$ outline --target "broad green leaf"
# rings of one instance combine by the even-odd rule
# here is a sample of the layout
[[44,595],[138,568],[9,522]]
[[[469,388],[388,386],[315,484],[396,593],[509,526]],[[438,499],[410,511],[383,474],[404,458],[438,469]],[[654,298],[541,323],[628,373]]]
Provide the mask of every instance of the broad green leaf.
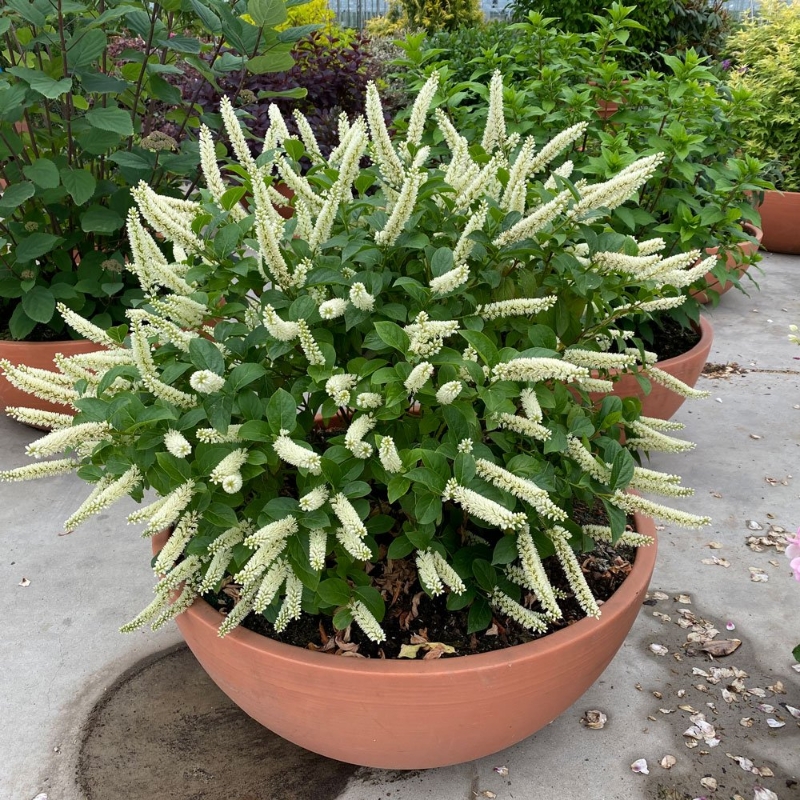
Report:
[[67,77],[59,79],[55,79],[37,70],[24,67],[10,67],[7,71],[14,76],[19,78],[30,86],[31,89],[49,99],[55,99],[70,91],[72,87],[72,77]]
[[404,558],[412,552],[415,548],[414,544],[409,540],[407,536],[404,534],[392,540],[387,552],[387,558],[394,560],[399,560]]
[[23,295],[21,302],[26,314],[32,319],[41,323],[48,323],[52,318],[55,311],[55,299],[51,291],[47,287],[36,285],[28,292]]
[[232,370],[227,380],[228,385],[233,392],[238,395],[241,389],[266,374],[266,369],[263,365],[255,363],[244,363],[238,365]]
[[202,0],[190,0],[192,7],[197,14],[204,26],[210,33],[217,34],[222,31],[222,23],[216,13]]
[[77,32],[67,43],[67,58],[70,69],[79,69],[95,62],[103,53],[107,44],[107,38],[102,29],[90,29]]
[[28,180],[8,186],[4,191],[0,201],[0,216],[8,216],[19,206],[35,194],[35,188],[33,183]]
[[323,603],[329,606],[341,606],[346,605],[350,602],[352,593],[351,587],[343,580],[336,578],[330,578],[320,582],[317,591]]
[[380,321],[375,323],[374,327],[377,334],[381,341],[405,355],[408,351],[410,344],[409,337],[401,327],[394,323],[389,321]]
[[120,93],[126,90],[131,84],[127,81],[98,72],[90,71],[79,71],[78,76],[85,91],[94,94]]
[[118,134],[121,136],[132,136],[134,131],[129,111],[116,107],[97,107],[86,113],[85,117],[89,124],[98,129]]
[[76,205],[82,205],[92,197],[95,191],[96,185],[96,181],[94,177],[88,170],[82,169],[76,169],[64,168],[60,173],[62,182],[64,186]]
[[497,583],[497,574],[495,568],[487,561],[483,559],[475,559],[472,564],[472,571],[475,578],[481,588],[490,593],[495,587]]
[[283,389],[279,389],[272,396],[267,405],[266,414],[270,427],[274,433],[278,433],[282,430],[287,430],[291,433],[296,426],[297,404],[294,398],[290,393]]
[[18,340],[25,339],[35,328],[37,323],[25,313],[23,306],[20,304],[16,306],[9,320],[8,327],[13,339]]
[[97,205],[92,205],[80,217],[82,231],[87,232],[112,233],[120,229],[124,224],[124,219],[118,214],[110,209]]
[[627,487],[634,475],[635,462],[632,456],[628,450],[621,449],[613,460],[609,485],[612,490],[623,489]]
[[495,366],[499,360],[499,356],[497,348],[491,340],[484,334],[478,331],[466,330],[460,330],[459,333],[474,349],[485,363],[491,367]]
[[57,187],[60,181],[59,172],[55,164],[50,160],[46,158],[40,158],[22,168],[26,177],[32,181],[38,186],[45,189],[52,189]]
[[39,258],[52,250],[61,238],[55,235],[46,233],[36,232],[21,240],[14,251],[17,263],[24,263]]
[[153,166],[147,159],[145,155],[139,153],[120,150],[108,156],[110,160],[122,167],[127,168],[140,170],[144,172],[152,172]]
[[468,634],[484,630],[491,624],[492,616],[492,612],[487,600],[482,596],[477,596],[470,608],[468,616]]
[[283,0],[248,0],[247,7],[247,11],[249,15],[259,27],[267,26],[274,27],[286,21],[288,15]]
[[210,341],[203,337],[196,337],[191,340],[189,348],[189,354],[192,364],[199,370],[208,370],[218,375],[224,374],[225,366],[224,358],[219,349]]
[[294,65],[294,60],[289,50],[283,52],[273,49],[266,55],[255,57],[247,60],[246,67],[248,71],[254,74],[262,74],[287,71]]
[[492,561],[492,565],[503,565],[512,563],[518,556],[516,540],[516,535],[504,535],[497,542],[494,549]]

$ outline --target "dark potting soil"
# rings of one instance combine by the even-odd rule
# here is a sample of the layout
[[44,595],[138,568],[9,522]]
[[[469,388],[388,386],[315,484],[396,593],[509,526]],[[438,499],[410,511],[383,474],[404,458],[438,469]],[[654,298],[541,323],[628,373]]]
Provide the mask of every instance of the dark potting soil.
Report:
[[699,329],[685,327],[671,318],[665,318],[651,328],[652,342],[646,340],[646,348],[658,354],[658,360],[662,361],[679,356],[689,351],[700,341],[701,335]]
[[[551,556],[542,561],[552,586],[568,595],[558,602],[564,616],[552,624],[544,634],[534,634],[496,610],[488,630],[468,634],[468,609],[453,611],[446,608],[446,594],[431,599],[420,587],[413,561],[378,561],[371,573],[374,585],[382,591],[387,609],[382,625],[388,639],[380,644],[372,643],[354,623],[345,631],[334,631],[331,617],[305,615],[289,624],[283,632],[277,633],[271,623],[261,614],[250,613],[241,624],[250,630],[286,644],[333,654],[372,658],[397,658],[403,645],[441,643],[455,649],[454,653],[444,653],[438,648],[421,648],[420,657],[432,649],[431,657],[450,657],[498,650],[531,641],[575,623],[586,616],[574,596],[557,557]],[[579,556],[584,576],[596,599],[601,603],[609,599],[629,574],[635,557],[635,547],[598,543],[593,552]],[[223,613],[230,612],[238,598],[238,587],[230,583],[218,593],[205,595],[205,599]],[[534,596],[523,596],[523,601],[534,610],[541,610]],[[606,523],[591,512],[584,510],[587,518],[579,521]]]

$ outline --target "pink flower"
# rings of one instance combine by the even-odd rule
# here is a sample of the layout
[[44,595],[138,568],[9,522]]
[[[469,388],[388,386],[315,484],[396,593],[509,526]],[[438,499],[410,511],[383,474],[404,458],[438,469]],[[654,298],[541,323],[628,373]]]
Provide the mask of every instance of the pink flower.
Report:
[[796,580],[800,581],[800,530],[799,528],[794,537],[787,540],[787,546],[785,552],[786,556],[790,559],[790,567]]

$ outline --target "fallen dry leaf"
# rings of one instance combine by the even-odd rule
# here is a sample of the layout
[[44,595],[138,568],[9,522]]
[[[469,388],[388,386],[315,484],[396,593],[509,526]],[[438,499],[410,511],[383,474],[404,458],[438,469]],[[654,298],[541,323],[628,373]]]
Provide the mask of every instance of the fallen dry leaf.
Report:
[[672,755],[665,755],[660,762],[660,766],[665,769],[670,769],[677,763],[677,759]]
[[644,758],[640,758],[633,762],[630,766],[631,771],[635,773],[639,773],[647,775],[649,774],[649,771],[646,760]]
[[675,601],[684,604],[692,604],[691,596],[684,594],[679,594],[675,599]]
[[604,728],[607,721],[607,715],[598,710],[588,710],[580,720],[581,724],[590,729],[600,729]]
[[768,726],[775,729],[784,727],[787,724],[774,718],[768,718],[766,721]]
[[18,585],[22,587],[26,587],[30,585],[31,581],[26,577],[23,577],[19,583]]
[[762,704],[758,704],[757,708],[761,711],[765,713],[774,713],[776,710],[774,706],[764,703],[760,703]]
[[673,713],[674,709],[660,708],[659,711],[660,713],[665,714]]
[[759,440],[763,437],[762,436],[755,434],[752,433],[749,435],[751,439],[758,440]]
[[742,756],[735,756],[730,753],[726,753],[726,755],[737,763],[743,770],[747,772],[751,772],[754,765],[752,761]]
[[728,656],[738,649],[741,644],[741,640],[735,639],[710,641],[698,649],[707,653],[713,657],[721,657]]
[[718,785],[716,779],[709,776],[701,778],[700,782],[704,789],[711,791],[716,791]]
[[665,600],[669,599],[669,595],[663,592],[659,591],[654,592],[650,593],[650,597],[657,600]]
[[784,704],[784,708],[787,710],[790,715],[796,719],[800,719],[800,709],[791,706],[787,704]]
[[748,718],[744,717],[746,718],[741,718],[739,724],[743,727],[748,727],[746,728],[752,727],[754,723],[754,719],[752,718]]
[[757,687],[754,688],[746,689],[746,692],[751,695],[761,698],[765,698],[767,693],[764,689]]
[[404,658],[415,659],[421,649],[427,651],[424,658],[429,660],[441,657],[444,654],[451,654],[456,652],[455,647],[438,642],[430,642],[425,641],[415,644],[406,644],[402,645],[398,658]]
[[485,791],[481,792],[479,796],[483,797],[488,798],[491,800],[497,797],[496,793],[490,790],[483,790]]
[[785,694],[786,692],[785,688],[781,681],[776,681],[774,685],[768,686],[767,689],[777,694]]
[[701,563],[709,565],[718,565],[724,567],[730,567],[730,563],[727,559],[715,557],[711,557],[713,558],[702,559]]
[[774,777],[774,772],[770,768],[766,767],[762,767],[758,768],[754,767],[752,771],[753,773],[762,777]]
[[686,747],[691,749],[697,747],[699,743],[696,739],[691,738],[687,738],[684,743]]
[[500,766],[492,768],[496,773],[504,777],[508,776],[509,772],[507,766]]
[[662,699],[663,698],[663,694],[661,692],[657,691],[653,691],[652,693],[654,697],[658,699]]
[[755,520],[746,520],[746,525],[749,530],[763,530],[763,526]]
[[711,549],[722,549],[723,545],[719,542],[713,541],[708,543],[705,545]]
[[779,800],[778,795],[766,788],[759,785],[754,785],[754,796],[753,800]]
[[655,654],[659,656],[664,656],[669,652],[667,647],[656,643],[652,643],[654,644],[649,645],[649,650]]

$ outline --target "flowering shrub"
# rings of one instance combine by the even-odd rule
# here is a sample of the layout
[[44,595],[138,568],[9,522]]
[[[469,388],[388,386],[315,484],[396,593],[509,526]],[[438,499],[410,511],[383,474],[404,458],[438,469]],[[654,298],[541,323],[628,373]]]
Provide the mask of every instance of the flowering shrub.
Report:
[[[482,146],[471,148],[442,111],[435,116],[450,158],[433,163],[420,138],[439,80],[433,75],[413,104],[405,137],[391,137],[374,84],[369,87],[365,118],[340,121],[340,143],[323,159],[309,126],[299,117],[300,138],[290,137],[276,106],[261,154],[253,156],[231,104],[223,99],[222,113],[242,184],[228,187],[221,176],[209,130],[200,135],[201,158],[207,189],[200,201],[173,200],[140,183],[127,222],[131,264],[149,301],[129,313],[130,331],[123,343],[62,307],[67,324],[107,349],[59,361],[60,375],[2,364],[13,384],[77,408],[77,417],[12,408],[11,416],[54,429],[29,447],[31,457],[66,456],[3,472],[3,480],[21,480],[75,470],[95,488],[65,525],[71,529],[127,494],[140,501],[151,487],[159,497],[128,517],[149,536],[169,526],[173,532],[153,565],[161,579],[153,602],[124,629],[167,622],[200,595],[227,585],[239,599],[219,630],[225,635],[251,612],[263,613],[279,632],[303,612],[330,614],[340,630],[354,621],[372,641],[382,641],[386,600],[374,582],[376,564],[405,559],[415,591],[446,595],[449,609],[469,608],[470,631],[488,628],[494,612],[538,632],[560,616],[559,597],[543,571],[542,558],[554,554],[586,615],[600,615],[575,553],[593,549],[595,540],[647,545],[649,540],[626,527],[626,516],[635,510],[692,528],[709,520],[656,503],[627,489],[677,498],[691,494],[678,477],[639,467],[637,449],[681,451],[693,446],[670,435],[680,424],[641,417],[639,401],[610,396],[615,372],[637,369],[682,391],[694,392],[651,366],[657,357],[625,341],[616,323],[682,302],[679,289],[709,264],[686,269],[698,253],[662,258],[660,239],[637,242],[608,228],[609,212],[636,192],[660,163],[657,155],[637,160],[601,183],[569,182],[572,164],[558,155],[584,133],[577,124],[540,148],[506,132],[500,74],[494,76]],[[287,221],[272,204],[287,202],[270,184],[277,176],[294,191],[293,216]],[[588,505],[606,518],[583,523],[577,512]],[[298,169],[301,158],[315,165],[305,176]],[[607,394],[593,405],[587,392]]]

